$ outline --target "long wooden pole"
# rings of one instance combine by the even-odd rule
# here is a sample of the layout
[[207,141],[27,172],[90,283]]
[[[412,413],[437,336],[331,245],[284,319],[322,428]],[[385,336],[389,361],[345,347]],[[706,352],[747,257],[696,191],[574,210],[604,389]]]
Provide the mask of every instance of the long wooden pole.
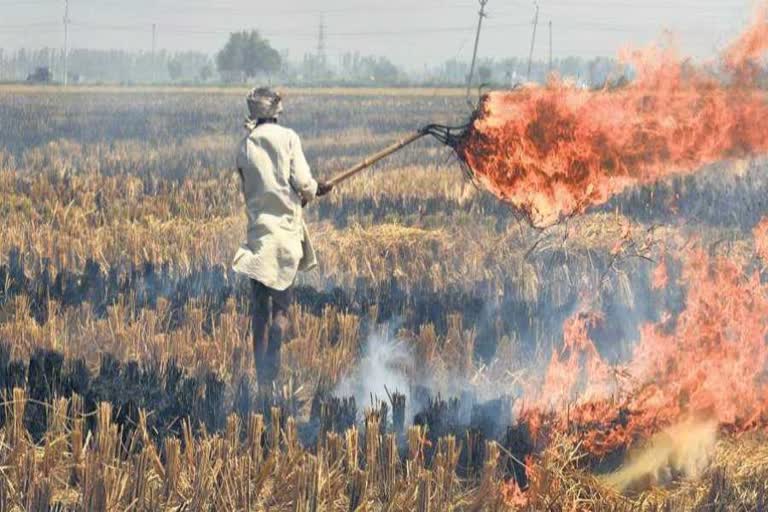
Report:
[[364,170],[372,166],[381,160],[402,149],[406,146],[427,135],[426,131],[421,130],[408,137],[386,148],[375,154],[370,156],[358,164],[346,170],[341,172],[331,179],[328,183],[334,186],[349,179]]

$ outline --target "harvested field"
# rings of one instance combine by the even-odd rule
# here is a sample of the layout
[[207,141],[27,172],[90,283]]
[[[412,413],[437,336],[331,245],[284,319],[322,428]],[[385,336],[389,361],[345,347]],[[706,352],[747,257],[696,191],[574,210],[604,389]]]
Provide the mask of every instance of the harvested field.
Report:
[[[76,89],[72,92],[14,86],[0,90],[0,392],[0,510],[496,510],[764,510],[768,477],[767,411],[763,401],[766,282],[766,162],[760,159],[720,162],[693,174],[627,190],[609,202],[545,230],[534,229],[512,209],[470,183],[450,150],[429,139],[412,145],[307,209],[309,228],[319,254],[320,267],[300,277],[278,383],[273,390],[256,390],[251,351],[247,284],[228,268],[246,227],[239,184],[233,173],[234,149],[242,133],[242,90]],[[325,178],[428,122],[460,124],[470,115],[463,97],[451,91],[294,90],[287,95],[285,123],[299,131],[315,174]],[[719,377],[716,360],[686,355],[733,346],[723,364],[749,373],[744,388]],[[691,419],[683,412],[705,394],[750,404]],[[660,374],[656,368],[678,361],[696,364],[705,384],[686,395],[687,375],[678,368]],[[660,340],[670,349],[639,364],[636,353]],[[646,395],[668,407],[649,420]],[[685,432],[701,434],[694,443],[678,443],[681,421]]]

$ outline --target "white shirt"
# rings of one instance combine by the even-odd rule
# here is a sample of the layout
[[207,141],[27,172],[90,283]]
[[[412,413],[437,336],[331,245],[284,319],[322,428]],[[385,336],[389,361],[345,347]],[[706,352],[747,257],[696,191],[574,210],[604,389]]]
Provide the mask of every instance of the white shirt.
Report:
[[299,270],[309,270],[318,264],[303,218],[302,199],[309,201],[315,198],[318,184],[311,174],[310,169],[302,150],[300,139],[294,131],[274,123],[266,123],[258,126],[241,142],[237,157],[237,167],[241,175],[248,220],[247,240],[236,253],[233,264],[233,270],[276,290],[284,290],[292,285]]

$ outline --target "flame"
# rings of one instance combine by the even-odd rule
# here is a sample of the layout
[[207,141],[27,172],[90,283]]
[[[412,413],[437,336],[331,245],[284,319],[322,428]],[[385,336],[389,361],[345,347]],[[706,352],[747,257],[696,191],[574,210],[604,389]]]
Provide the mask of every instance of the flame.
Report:
[[755,242],[755,249],[756,253],[762,260],[764,264],[768,262],[768,217],[764,217],[755,227],[753,230],[753,234]]
[[669,277],[668,268],[665,261],[661,261],[656,267],[653,272],[651,278],[651,282],[653,290],[661,290],[666,288],[669,283]]
[[509,202],[526,214],[535,226],[546,226],[591,206],[601,204],[630,186],[651,183],[668,176],[693,172],[705,165],[730,158],[740,158],[768,151],[768,106],[764,92],[756,87],[757,69],[755,61],[768,46],[768,27],[765,8],[760,8],[752,25],[723,53],[724,69],[720,72],[682,60],[674,49],[655,46],[642,51],[627,52],[623,59],[633,65],[638,78],[624,87],[594,91],[582,89],[554,77],[546,87],[528,87],[518,91],[494,92],[484,96],[476,118],[457,147],[457,152],[479,182],[500,198]]
[[747,30],[736,39],[727,50],[724,57],[727,67],[743,78],[754,79],[754,76],[749,76],[748,71],[756,69],[752,64],[761,57],[768,47],[768,31],[766,31],[765,25],[768,20],[768,7],[764,4],[758,4],[756,12],[750,25]]
[[519,414],[523,421],[527,421],[534,436],[546,443],[546,431],[572,432],[579,437],[587,451],[598,456],[629,446],[687,418],[694,417],[713,421],[721,429],[734,432],[754,430],[768,424],[768,345],[768,284],[762,284],[758,275],[745,275],[737,264],[725,259],[711,260],[702,249],[694,249],[685,257],[680,280],[687,290],[686,308],[673,320],[643,326],[631,359],[627,363],[611,365],[603,359],[589,336],[590,327],[603,319],[594,313],[580,312],[565,324],[564,349],[553,356],[542,385],[532,386],[528,393],[536,399]]
[[513,510],[523,509],[529,506],[530,502],[530,498],[529,494],[522,490],[514,479],[504,482],[501,486],[501,492],[504,503]]
[[[660,482],[670,475],[695,477],[706,463],[718,433],[738,433],[768,429],[768,283],[762,283],[759,274],[735,261],[712,256],[695,244],[686,246],[676,259],[666,254],[651,274],[651,290],[662,295],[670,285],[684,290],[684,307],[663,313],[660,321],[641,326],[638,339],[629,360],[616,363],[604,359],[590,334],[608,319],[588,305],[564,323],[562,348],[554,352],[542,377],[528,381],[517,411],[519,421],[525,422],[539,452],[563,435],[578,442],[578,446],[597,459],[641,447],[622,469],[602,480],[619,491]],[[768,8],[761,6],[751,26],[722,53],[722,66],[697,66],[680,58],[673,48],[654,47],[626,55],[638,76],[629,86],[589,92],[555,78],[546,86],[485,95],[475,120],[456,149],[479,183],[526,214],[533,224],[541,227],[605,202],[628,187],[655,182],[669,176],[695,172],[705,165],[727,159],[742,159],[768,152],[768,99],[757,84],[760,73],[758,62],[768,47]],[[768,264],[768,216],[754,228],[755,252]],[[630,230],[626,226],[612,253],[620,253]],[[520,489],[511,485],[506,491],[510,501],[520,498]]]

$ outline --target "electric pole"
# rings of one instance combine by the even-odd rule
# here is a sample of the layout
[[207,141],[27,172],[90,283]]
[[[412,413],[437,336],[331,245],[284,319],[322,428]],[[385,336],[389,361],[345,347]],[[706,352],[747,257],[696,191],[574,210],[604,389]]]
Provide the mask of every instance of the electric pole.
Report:
[[549,24],[549,72],[551,73],[553,70],[553,58],[552,54],[553,44],[552,25],[552,21],[550,19]]
[[151,55],[152,77],[152,84],[156,84],[156,55],[157,33],[157,25],[153,23],[152,28],[152,51]]
[[325,35],[326,29],[323,15],[321,13],[320,23],[318,29],[317,57],[317,72],[318,78],[324,78],[327,63],[326,54],[326,37]]
[[485,16],[485,7],[489,0],[479,0],[480,6],[477,28],[472,60],[468,77],[466,95],[468,103],[472,84],[478,49],[481,30],[482,26],[482,22]]
[[539,15],[539,5],[537,0],[535,3],[536,10],[535,12],[533,32],[529,56],[527,74],[527,81],[530,81],[532,64],[532,60],[535,44],[536,35]]
[[69,13],[69,0],[65,0],[65,8],[63,21],[64,25],[64,54],[63,58],[64,62],[63,69],[63,85],[65,88],[68,84],[68,27],[70,22]]

